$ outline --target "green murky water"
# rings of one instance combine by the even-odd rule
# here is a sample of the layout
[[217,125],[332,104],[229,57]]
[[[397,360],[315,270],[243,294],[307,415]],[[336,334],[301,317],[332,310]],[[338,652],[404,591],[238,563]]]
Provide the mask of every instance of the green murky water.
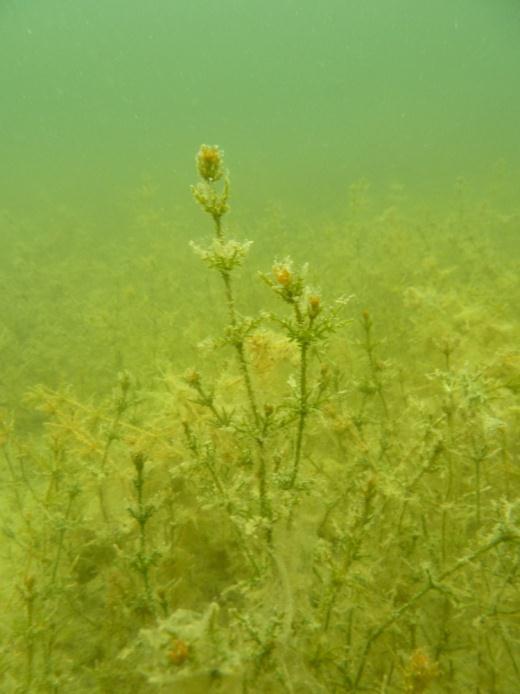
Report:
[[514,694],[520,680],[518,612],[519,564],[520,288],[520,7],[517,1],[307,0],[198,0],[35,2],[0,1],[0,475],[1,492],[0,597],[4,606],[0,635],[1,692],[243,693],[430,692]]

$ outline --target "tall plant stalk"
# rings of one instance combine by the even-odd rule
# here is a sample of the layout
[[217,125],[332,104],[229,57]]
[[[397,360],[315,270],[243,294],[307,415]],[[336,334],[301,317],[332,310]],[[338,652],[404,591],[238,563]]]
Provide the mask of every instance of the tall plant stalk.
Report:
[[[232,271],[240,265],[250,244],[226,241],[222,223],[223,216],[229,211],[229,178],[224,169],[222,151],[216,146],[202,145],[197,154],[196,161],[199,175],[202,180],[192,188],[193,196],[197,202],[213,219],[215,233],[213,247],[209,250],[203,251],[197,249],[210,266],[218,271],[223,281],[229,320],[229,340],[236,352],[239,368],[241,372],[254,424],[258,428],[260,421],[259,412],[245,349],[245,339],[248,333],[248,323],[240,319],[237,313],[232,281]],[[217,187],[222,180],[222,189]]]

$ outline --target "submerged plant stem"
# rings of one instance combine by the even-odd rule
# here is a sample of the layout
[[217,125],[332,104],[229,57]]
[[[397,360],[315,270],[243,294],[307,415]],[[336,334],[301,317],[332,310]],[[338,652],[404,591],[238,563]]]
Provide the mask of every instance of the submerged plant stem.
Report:
[[467,565],[471,563],[494,548],[503,543],[519,540],[519,538],[507,532],[502,532],[497,535],[489,542],[468,555],[455,562],[451,567],[440,574],[434,583],[429,575],[428,582],[397,610],[392,613],[383,623],[369,634],[362,653],[353,686],[354,692],[358,689],[366,664],[367,659],[373,644],[386,630],[396,622],[412,607],[428,593],[431,589],[439,589],[441,582]]
[[[243,338],[239,337],[234,343],[239,365],[242,375],[255,425],[258,426],[259,420],[258,409],[252,383],[249,366],[246,357]],[[224,283],[226,299],[231,328],[236,335],[238,327],[238,322],[230,272],[226,270],[219,270]]]
[[[298,407],[298,417],[295,444],[293,467],[289,486],[293,487],[296,482],[299,470],[301,460],[303,439],[308,409],[307,403],[308,399],[307,376],[308,366],[308,350],[310,345],[309,341],[304,333],[304,318],[300,309],[296,302],[294,308],[296,320],[300,331],[299,345],[300,349],[299,382]],[[312,319],[310,319],[310,325],[312,325]]]
[[290,483],[290,487],[294,486],[296,482],[299,470],[302,453],[302,448],[305,425],[308,412],[307,407],[307,382],[308,346],[305,342],[301,347],[300,356],[299,389],[299,411],[295,445],[295,449],[293,467]]

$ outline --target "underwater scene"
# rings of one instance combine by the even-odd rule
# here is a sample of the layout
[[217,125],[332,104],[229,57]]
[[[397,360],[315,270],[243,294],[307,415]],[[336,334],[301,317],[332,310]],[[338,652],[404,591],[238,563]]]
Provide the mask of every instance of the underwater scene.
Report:
[[516,694],[520,688],[520,5],[518,0],[160,0],[145,3],[129,0],[0,0],[0,605],[0,694],[340,694]]

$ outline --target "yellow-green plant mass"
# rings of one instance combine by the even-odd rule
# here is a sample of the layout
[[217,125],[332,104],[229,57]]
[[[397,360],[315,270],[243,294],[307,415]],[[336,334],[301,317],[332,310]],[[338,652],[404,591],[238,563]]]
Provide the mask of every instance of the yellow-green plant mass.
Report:
[[433,216],[391,205],[373,212],[365,183],[351,187],[349,212],[336,228],[317,228],[311,239],[287,238],[277,217],[250,227],[254,246],[228,225],[231,185],[220,147],[203,144],[197,155],[193,196],[207,222],[207,237],[191,244],[209,270],[199,271],[196,258],[176,246],[175,228],[147,198],[136,216],[140,235],[106,251],[104,260],[81,271],[97,280],[91,294],[75,286],[77,267],[53,240],[26,246],[15,220],[2,218],[5,310],[0,333],[3,366],[0,440],[2,464],[2,548],[0,689],[3,693],[34,692],[234,693],[445,692],[517,692],[520,680],[519,429],[520,353],[518,258],[510,252],[520,231],[519,213],[504,214],[491,204],[467,205],[460,184],[457,209]]

